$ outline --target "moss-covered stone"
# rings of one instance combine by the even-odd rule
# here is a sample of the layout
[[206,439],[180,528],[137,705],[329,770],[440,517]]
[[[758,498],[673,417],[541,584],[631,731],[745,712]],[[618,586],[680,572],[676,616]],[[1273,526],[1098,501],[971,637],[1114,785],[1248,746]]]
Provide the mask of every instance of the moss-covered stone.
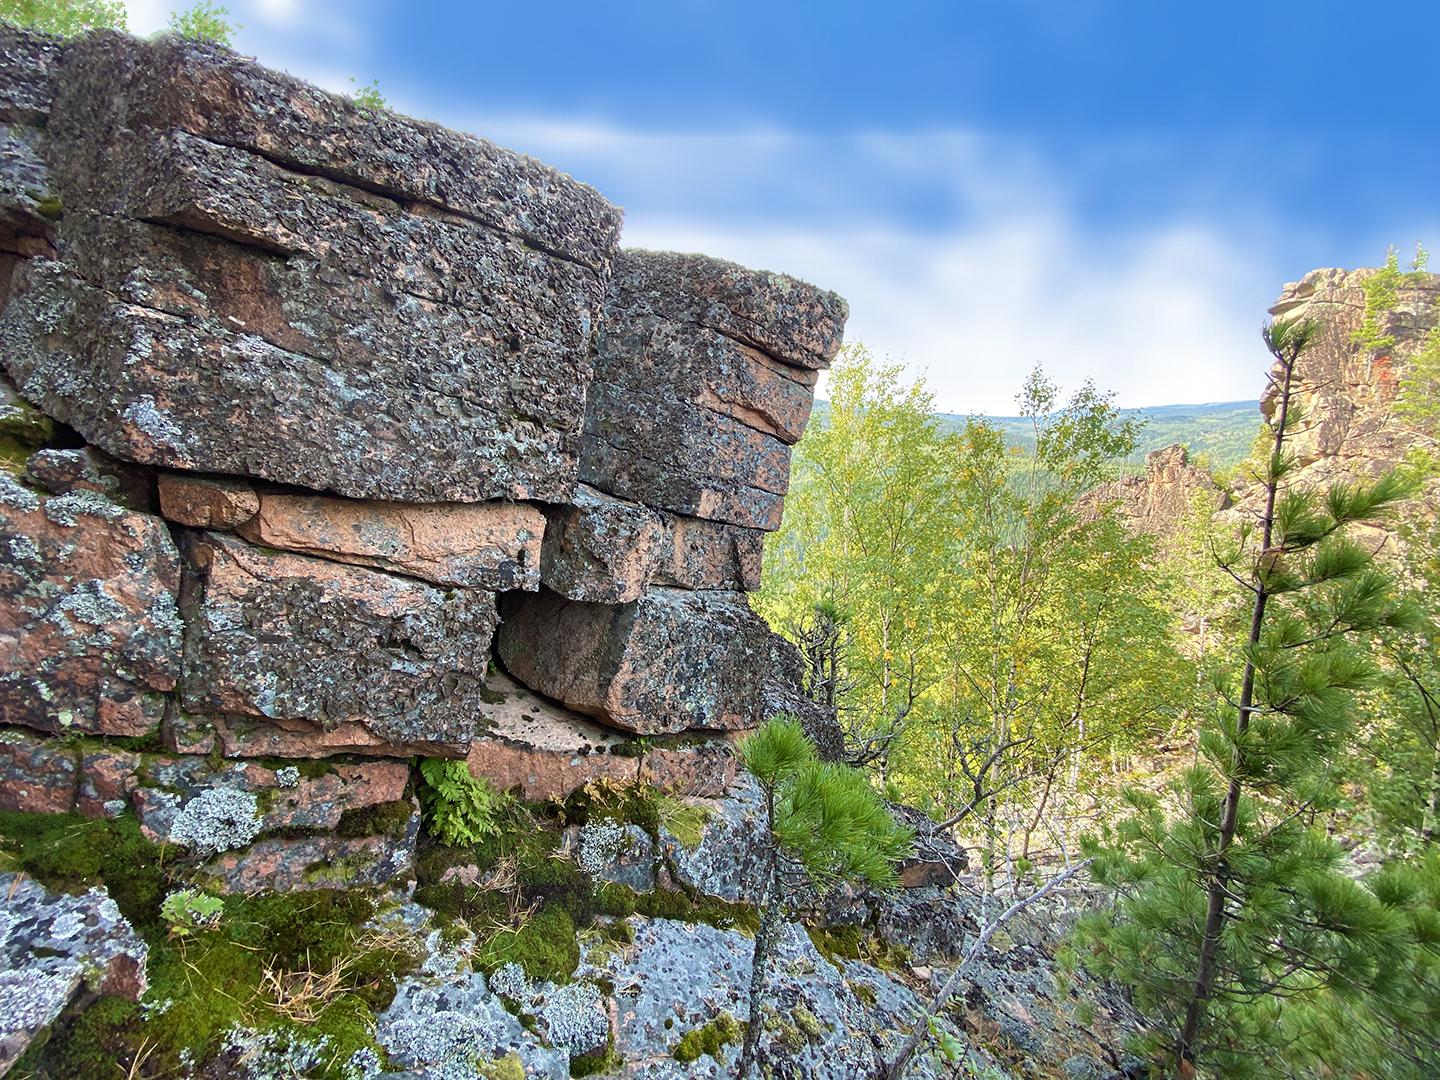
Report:
[[342,838],[355,838],[382,835],[397,839],[402,837],[415,809],[407,798],[365,807],[353,808],[343,812],[335,829],[335,833]]
[[704,1026],[685,1032],[671,1054],[675,1059],[686,1064],[694,1062],[703,1054],[707,1054],[719,1060],[723,1060],[722,1053],[724,1046],[740,1040],[743,1033],[743,1026],[727,1011],[722,1010],[713,1020]]

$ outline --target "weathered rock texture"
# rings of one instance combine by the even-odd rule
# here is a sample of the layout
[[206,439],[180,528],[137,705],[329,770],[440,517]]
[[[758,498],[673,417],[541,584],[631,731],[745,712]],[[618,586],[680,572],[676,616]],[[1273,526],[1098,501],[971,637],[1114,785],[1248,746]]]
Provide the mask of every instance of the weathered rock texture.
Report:
[[143,832],[224,891],[381,882],[410,866],[417,827],[410,756],[465,758],[472,772],[533,798],[562,797],[590,781],[645,782],[687,794],[721,795],[735,774],[731,737],[788,708],[834,743],[834,718],[800,696],[796,656],[750,611],[744,594],[759,587],[763,533],[779,527],[792,447],[808,421],[816,380],[841,345],[845,301],[798,280],[700,256],[617,250],[621,213],[594,190],[541,163],[483,140],[335,96],[206,43],[101,32],[64,42],[0,26],[0,643],[0,808],[138,818]]
[[51,893],[37,883],[12,873],[0,873],[0,1077],[7,1073],[32,1039],[58,1017],[81,988],[93,993],[115,995],[137,1002],[145,992],[148,948],[103,889],[92,889],[80,897]]
[[1208,470],[1190,464],[1185,446],[1175,445],[1146,454],[1146,472],[1140,476],[1125,476],[1106,482],[1084,496],[1080,504],[1083,513],[1116,502],[1121,517],[1131,530],[1166,540],[1173,540],[1192,516],[1226,509],[1230,504],[1230,495],[1213,478]]
[[509,671],[523,682],[561,700],[570,709],[593,716],[611,726],[643,734],[674,732],[690,728],[733,730],[753,727],[764,721],[765,687],[770,660],[771,633],[739,594],[654,588],[639,600],[618,606],[571,601],[546,589],[536,595],[518,595],[507,609],[498,637],[499,653]]
[[[1417,435],[1395,414],[1401,380],[1436,319],[1435,303],[1440,294],[1440,275],[1421,275],[1421,280],[1400,290],[1393,308],[1377,313],[1377,334],[1395,339],[1392,344],[1372,348],[1354,340],[1365,318],[1364,281],[1377,272],[1371,269],[1354,270],[1320,269],[1307,274],[1300,282],[1287,284],[1270,313],[1279,319],[1314,319],[1321,325],[1318,340],[1302,355],[1298,367],[1300,382],[1298,397],[1308,421],[1291,444],[1307,479],[1375,476],[1395,466],[1417,442]],[[1261,412],[1272,415],[1279,390],[1271,384],[1261,396]]]
[[839,298],[789,278],[750,271],[706,257],[636,250],[618,254],[586,418],[580,479],[606,492],[691,516],[767,530],[778,529],[789,470],[789,446],[799,439],[808,418],[817,368],[826,367],[840,344],[840,331],[848,311]]
[[492,593],[463,589],[449,596],[416,580],[310,557],[262,551],[217,532],[185,536],[187,563],[184,606],[188,627],[181,701],[189,709],[331,725],[357,721],[391,742],[468,743],[480,712],[482,679],[496,618]]
[[[1287,445],[1299,461],[1291,482],[1322,488],[1341,481],[1372,481],[1403,463],[1412,449],[1430,445],[1399,409],[1402,383],[1437,320],[1436,300],[1440,297],[1440,275],[1422,273],[1398,290],[1393,306],[1375,313],[1376,345],[1355,339],[1366,319],[1365,282],[1378,272],[1366,267],[1358,270],[1319,269],[1286,286],[1270,312],[1277,320],[1310,319],[1319,323],[1317,339],[1299,358],[1294,400],[1306,418]],[[1433,516],[1440,499],[1440,485],[1431,482],[1400,507],[1397,517]],[[1393,554],[1398,541],[1382,522],[1356,530],[1358,537]],[[1247,520],[1260,507],[1259,487],[1237,490],[1237,504],[1227,516]],[[1261,395],[1260,412],[1272,418],[1278,398],[1278,387],[1271,381]]]
[[58,260],[30,260],[14,272],[10,307],[0,324],[6,364],[25,396],[116,457],[178,468],[244,474],[360,497],[424,502],[509,497],[563,499],[573,490],[591,366],[588,341],[600,314],[620,215],[593,190],[546,166],[483,141],[388,113],[375,117],[346,100],[194,41],[142,42],[121,33],[75,41],[47,69],[31,68],[31,98],[52,100],[47,124],[27,163],[64,212],[51,234]]
[[180,675],[181,626],[176,610],[180,563],[169,533],[158,519],[129,511],[90,490],[76,490],[60,496],[38,495],[0,471],[0,719],[53,732],[98,732],[126,736],[142,736],[160,725],[165,692],[174,688]]

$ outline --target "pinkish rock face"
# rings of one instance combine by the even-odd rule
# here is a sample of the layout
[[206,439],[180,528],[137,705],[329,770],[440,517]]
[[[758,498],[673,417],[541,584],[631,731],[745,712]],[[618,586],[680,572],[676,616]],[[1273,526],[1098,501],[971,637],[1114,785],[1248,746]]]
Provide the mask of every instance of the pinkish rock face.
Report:
[[67,210],[58,226],[27,210],[42,232],[24,252],[54,255],[19,267],[0,326],[4,361],[39,405],[118,458],[181,469],[254,476],[353,497],[428,502],[524,498],[564,501],[574,485],[590,369],[591,331],[599,320],[621,214],[594,190],[532,159],[429,123],[359,110],[352,102],[220,50],[105,33],[73,44],[61,63],[16,72],[36,100],[22,114],[45,123],[46,159],[33,153],[34,189],[55,191]]
[[381,835],[350,838],[327,836],[292,839],[274,838],[260,840],[244,850],[222,853],[204,867],[205,872],[216,877],[223,893],[249,894],[265,890],[281,892],[357,887],[383,884],[412,867],[421,816],[417,807],[399,836]]
[[176,608],[180,562],[166,526],[159,519],[125,510],[92,491],[78,490],[59,496],[40,496],[0,473],[0,720],[52,732],[95,732],[125,736],[141,736],[157,728],[165,708],[161,693],[173,688],[180,675],[182,630]]
[[78,794],[77,809],[84,815],[92,818],[120,816],[129,806],[128,795],[135,786],[135,775],[143,760],[140,754],[126,751],[95,748],[83,751],[80,760],[81,781]]
[[441,590],[412,579],[300,555],[266,554],[233,537],[213,532],[186,535],[187,571],[183,604],[187,626],[186,661],[181,703],[192,713],[232,713],[269,721],[305,721],[328,729],[358,723],[386,742],[468,744],[482,710],[481,687],[496,618],[493,593],[477,590]]
[[529,801],[564,797],[593,780],[605,778],[624,784],[637,778],[638,758],[629,755],[627,738],[595,723],[593,719],[570,711],[523,686],[506,675],[497,672],[487,678],[486,730],[473,741],[466,763],[472,776],[488,778],[498,789],[507,790],[518,785]]
[[61,495],[77,490],[90,490],[125,508],[145,513],[155,513],[154,480],[151,470],[114,459],[89,446],[77,449],[44,449],[37,452],[27,461],[24,475],[25,481],[52,494]]
[[644,734],[676,732],[691,728],[742,730],[757,726],[767,717],[766,687],[773,668],[772,632],[747,606],[743,594],[653,589],[636,602],[616,606],[574,602],[546,589],[537,595],[513,595],[497,636],[500,655],[511,675],[575,711],[590,715],[613,727]]
[[36,813],[65,813],[75,809],[78,771],[74,752],[54,741],[14,728],[0,731],[0,810]]
[[[584,265],[598,268],[609,256],[620,228],[621,213],[592,188],[530,157],[500,147],[491,142],[386,110],[371,114],[344,96],[332,94],[284,73],[266,69],[227,50],[179,38],[148,41],[117,33],[101,33],[73,43],[66,51],[50,123],[64,129],[64,138],[106,139],[110,132],[74,130],[110,119],[117,125],[187,132],[220,147],[236,147],[297,168],[304,174],[330,177],[419,202],[422,208],[448,209],[502,231],[521,236]],[[89,180],[98,191],[114,191],[119,181],[104,176],[105,159],[78,155],[71,164],[77,182]]]
[[602,603],[627,603],[640,597],[672,554],[669,516],[634,502],[618,499],[581,485],[577,488],[574,506],[551,506],[546,509],[547,526],[541,559],[541,577],[547,587],[571,599]]
[[758,530],[698,519],[678,517],[674,519],[672,555],[670,563],[656,576],[659,583],[677,585],[684,588],[753,591],[760,589],[764,533]]
[[167,519],[183,525],[201,528],[231,529],[255,516],[260,508],[260,499],[251,485],[241,480],[162,471],[157,480],[161,512]]
[[615,290],[637,316],[650,315],[707,328],[771,356],[788,365],[812,370],[827,368],[840,347],[849,307],[841,297],[786,275],[752,270],[710,256],[630,249],[616,252],[614,273]]
[[306,720],[282,719],[270,721],[234,714],[190,714],[178,709],[163,728],[167,746],[177,754],[209,754],[217,750],[227,758],[279,757],[297,759],[312,759],[344,754],[364,756],[393,757],[397,755],[465,758],[471,744],[469,740],[448,743],[432,741],[415,742],[389,741],[358,721],[340,722],[329,728]]
[[546,527],[545,515],[532,506],[513,502],[414,505],[352,501],[320,497],[266,494],[260,496],[258,513],[237,530],[244,537],[261,545],[397,572],[439,584],[498,591],[516,589],[535,591],[539,588],[542,538]]

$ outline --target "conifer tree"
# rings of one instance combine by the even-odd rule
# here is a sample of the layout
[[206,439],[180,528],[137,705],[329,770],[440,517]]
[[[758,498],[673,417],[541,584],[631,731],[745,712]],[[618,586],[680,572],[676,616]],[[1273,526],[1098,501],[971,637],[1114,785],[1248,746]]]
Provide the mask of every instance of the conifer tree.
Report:
[[1338,798],[1333,766],[1340,744],[1352,730],[1352,695],[1375,674],[1357,638],[1395,619],[1388,579],[1373,564],[1372,554],[1346,537],[1346,527],[1375,517],[1402,493],[1393,477],[1371,485],[1338,483],[1325,490],[1308,490],[1291,483],[1298,462],[1286,445],[1305,421],[1298,391],[1297,362],[1316,334],[1314,322],[1272,323],[1263,336],[1274,359],[1268,452],[1258,470],[1259,508],[1231,551],[1215,553],[1218,562],[1247,595],[1248,623],[1240,628],[1233,664],[1216,679],[1220,702],[1215,720],[1199,733],[1201,759],[1174,787],[1180,813],[1170,820],[1155,794],[1127,792],[1132,816],[1090,849],[1097,879],[1115,886],[1119,898],[1112,917],[1091,916],[1080,935],[1091,943],[1091,969],[1134,986],[1137,1002],[1155,1021],[1154,1049],[1185,1077],[1204,1067],[1226,1076],[1275,1075],[1276,1036],[1285,997],[1313,992],[1361,994],[1400,959],[1406,942],[1404,919],[1356,882],[1336,871],[1342,851],[1312,824]]
[[741,764],[754,776],[763,796],[766,828],[763,842],[758,927],[755,938],[749,994],[750,1016],[737,1075],[738,1080],[747,1080],[753,1069],[763,1026],[765,968],[779,940],[782,916],[808,886],[821,892],[844,880],[882,888],[894,887],[894,863],[909,852],[914,832],[898,823],[861,773],[843,764],[818,762],[815,749],[795,719],[780,714],[738,745]]

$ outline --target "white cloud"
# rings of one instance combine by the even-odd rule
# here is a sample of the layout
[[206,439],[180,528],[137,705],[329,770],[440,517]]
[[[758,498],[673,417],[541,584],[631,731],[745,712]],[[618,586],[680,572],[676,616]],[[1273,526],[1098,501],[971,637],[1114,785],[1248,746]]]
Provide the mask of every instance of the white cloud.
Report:
[[924,372],[942,410],[1007,415],[1025,374],[1038,362],[1070,391],[1088,378],[1129,407],[1257,397],[1266,365],[1257,330],[1280,285],[1269,239],[1196,218],[1088,225],[1063,177],[1022,143],[966,133],[801,137],[772,131],[731,135],[644,135],[596,126],[489,120],[465,125],[560,165],[627,206],[624,244],[710,253],[748,265],[791,273],[844,294],[852,306],[847,335]]

